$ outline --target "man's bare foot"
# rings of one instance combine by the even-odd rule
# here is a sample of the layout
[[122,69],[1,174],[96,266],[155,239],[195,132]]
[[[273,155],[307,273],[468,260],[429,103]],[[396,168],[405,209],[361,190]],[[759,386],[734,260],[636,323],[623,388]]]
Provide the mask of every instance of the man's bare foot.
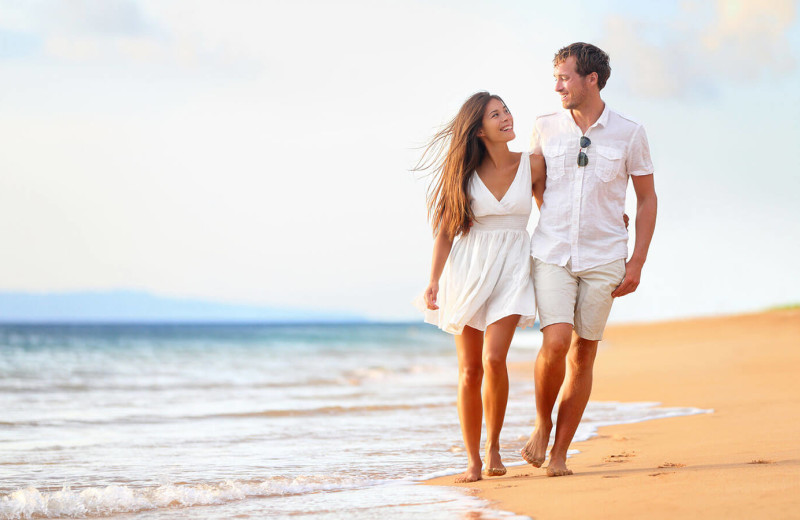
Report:
[[465,483],[474,482],[482,479],[481,474],[481,467],[478,463],[478,465],[470,465],[464,473],[455,477],[455,483]]
[[535,467],[541,467],[545,460],[550,436],[550,432],[552,428],[552,422],[545,424],[538,424],[531,435],[525,446],[521,451],[522,458]]
[[490,447],[487,442],[486,449],[485,462],[486,468],[484,472],[487,476],[501,476],[506,474],[507,470],[503,464],[499,452],[499,446]]
[[547,468],[547,476],[552,477],[564,476],[574,474],[571,470],[567,468],[565,460],[558,458],[554,459],[551,454],[551,459],[549,464]]

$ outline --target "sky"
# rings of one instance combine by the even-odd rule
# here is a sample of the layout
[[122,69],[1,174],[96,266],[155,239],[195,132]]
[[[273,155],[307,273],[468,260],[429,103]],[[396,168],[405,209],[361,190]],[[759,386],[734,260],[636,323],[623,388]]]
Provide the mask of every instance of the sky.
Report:
[[[573,41],[593,42],[611,54],[612,75],[602,94],[609,106],[645,125],[651,146],[659,204],[657,227],[638,292],[616,301],[612,321],[650,320],[747,311],[800,301],[800,166],[796,165],[800,138],[800,29],[797,1],[769,0],[651,2],[611,1],[320,1],[0,0],[0,291],[143,290],[162,296],[236,303],[346,311],[381,320],[419,320],[411,302],[427,285],[433,242],[424,204],[429,178],[411,172],[424,144],[475,90],[488,90],[502,96],[516,118],[512,150],[526,151],[536,116],[561,109],[552,78],[552,54]],[[628,213],[635,216],[635,197],[629,188]]]

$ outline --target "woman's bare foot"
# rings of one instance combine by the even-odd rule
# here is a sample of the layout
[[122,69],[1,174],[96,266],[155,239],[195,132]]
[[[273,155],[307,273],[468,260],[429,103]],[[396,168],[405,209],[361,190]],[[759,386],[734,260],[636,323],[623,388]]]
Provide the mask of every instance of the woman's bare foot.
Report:
[[499,452],[499,446],[490,447],[488,442],[484,450],[486,450],[485,461],[486,468],[484,473],[488,476],[501,476],[506,474],[507,470],[503,464]]
[[541,467],[545,460],[550,436],[550,432],[552,428],[552,422],[544,424],[538,424],[531,435],[525,446],[521,451],[523,459],[535,467]]
[[455,483],[465,483],[474,482],[482,479],[481,474],[481,468],[480,464],[476,465],[469,465],[467,469],[463,474],[459,475],[455,479]]
[[551,459],[549,464],[547,468],[547,476],[552,477],[564,476],[573,474],[573,472],[567,468],[565,460],[559,457],[554,459],[551,453]]

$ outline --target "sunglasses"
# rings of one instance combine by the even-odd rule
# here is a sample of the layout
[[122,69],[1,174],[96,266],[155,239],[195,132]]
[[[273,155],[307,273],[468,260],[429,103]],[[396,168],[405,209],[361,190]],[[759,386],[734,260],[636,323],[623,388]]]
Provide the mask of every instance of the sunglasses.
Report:
[[585,136],[581,136],[580,141],[580,147],[581,149],[578,156],[577,163],[579,167],[584,167],[588,165],[588,157],[582,148],[586,148],[591,145],[591,140]]

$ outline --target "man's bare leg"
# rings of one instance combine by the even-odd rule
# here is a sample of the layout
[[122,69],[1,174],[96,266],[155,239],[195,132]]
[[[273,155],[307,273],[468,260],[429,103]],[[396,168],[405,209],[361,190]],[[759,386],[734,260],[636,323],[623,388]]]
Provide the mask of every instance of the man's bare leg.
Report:
[[481,397],[481,384],[483,376],[482,358],[483,332],[470,327],[466,326],[462,334],[454,336],[457,349],[459,370],[458,393],[458,411],[463,439],[468,458],[468,468],[463,474],[456,477],[455,482],[473,482],[481,479],[481,473],[482,465],[480,455],[480,443],[483,411]]
[[508,398],[509,384],[506,361],[507,355],[514,332],[519,320],[519,315],[510,315],[487,326],[484,338],[482,359],[485,383],[483,387],[483,404],[487,429],[487,437],[485,449],[486,475],[491,476],[500,476],[506,474],[506,469],[502,462],[499,451],[500,443],[499,439],[504,420]]
[[559,476],[571,474],[571,470],[567,469],[566,462],[567,451],[578,427],[591,393],[593,378],[593,366],[597,351],[598,341],[586,340],[582,338],[577,338],[570,348],[567,358],[568,362],[567,376],[559,407],[554,444],[550,454],[550,460],[547,472],[549,476]]
[[543,337],[543,343],[536,360],[535,370],[536,421],[534,430],[526,445],[521,452],[523,458],[535,467],[540,467],[544,463],[552,427],[552,413],[559,391],[564,380],[566,365],[566,357],[570,347],[573,327],[568,323],[556,323],[542,329]]

